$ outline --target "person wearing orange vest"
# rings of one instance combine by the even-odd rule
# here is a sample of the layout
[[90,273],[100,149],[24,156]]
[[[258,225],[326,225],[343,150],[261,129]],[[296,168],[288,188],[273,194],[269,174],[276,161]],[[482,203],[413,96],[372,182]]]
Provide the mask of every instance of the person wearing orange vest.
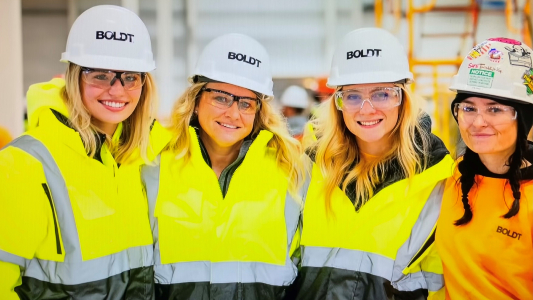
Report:
[[492,300],[509,299],[533,299],[533,166],[533,143],[527,141],[527,135],[533,124],[533,73],[530,48],[519,41],[501,38],[493,38],[485,41],[475,47],[463,61],[450,89],[458,92],[451,107],[466,147],[464,153],[459,159],[454,175],[447,181],[443,198],[440,218],[437,225],[436,242],[443,266],[446,299],[488,299]]
[[0,127],[0,149],[7,145],[12,140],[12,136],[10,134],[6,129],[1,126]]

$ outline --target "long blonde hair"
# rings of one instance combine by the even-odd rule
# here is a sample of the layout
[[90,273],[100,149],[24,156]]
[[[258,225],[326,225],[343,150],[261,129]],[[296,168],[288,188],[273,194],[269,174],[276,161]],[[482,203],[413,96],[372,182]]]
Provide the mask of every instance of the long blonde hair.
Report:
[[[290,193],[296,194],[303,182],[304,168],[300,155],[301,151],[300,143],[289,134],[286,124],[282,116],[272,108],[270,102],[272,97],[270,97],[256,93],[261,101],[261,109],[256,114],[252,131],[252,136],[256,135],[262,130],[266,130],[273,133],[273,138],[269,141],[268,146],[276,150],[276,159],[278,166],[284,170],[288,176]],[[204,82],[192,84],[178,99],[174,105],[170,119],[169,129],[173,133],[172,138],[167,148],[175,152],[178,158],[190,159],[190,137],[188,129],[190,123],[193,118],[193,112],[201,96],[201,89],[207,84]]]
[[[117,163],[125,163],[135,152],[140,150],[139,156],[148,162],[147,153],[149,146],[149,139],[150,127],[155,118],[155,114],[157,110],[157,96],[153,77],[147,72],[146,77],[138,104],[133,112],[127,119],[122,122],[122,135],[121,133],[119,144],[114,144],[109,136],[106,137],[106,142]],[[102,132],[91,123],[91,115],[84,105],[82,99],[80,85],[81,75],[81,67],[73,63],[69,63],[66,71],[65,80],[66,84],[62,92],[63,97],[69,113],[69,120],[70,124],[79,134],[83,142],[86,152],[90,157],[94,157],[97,149],[100,146],[95,134]]]
[[[315,162],[320,169],[325,181],[324,190],[326,198],[326,209],[331,212],[331,197],[335,188],[340,186],[344,193],[349,184],[355,181],[355,207],[362,207],[374,194],[374,190],[378,184],[382,182],[381,174],[385,174],[389,162],[393,159],[397,160],[401,170],[395,170],[403,173],[406,178],[410,178],[418,172],[426,168],[429,143],[429,135],[422,127],[419,122],[422,113],[418,104],[412,98],[409,92],[403,84],[397,84],[402,89],[403,99],[398,112],[399,116],[397,123],[390,133],[392,144],[391,149],[377,159],[367,160],[363,159],[357,145],[356,138],[345,125],[342,112],[336,109],[333,97],[321,104],[317,112],[318,117],[311,121],[317,139],[304,139],[306,152],[315,154]],[[418,156],[417,152],[424,154]]]

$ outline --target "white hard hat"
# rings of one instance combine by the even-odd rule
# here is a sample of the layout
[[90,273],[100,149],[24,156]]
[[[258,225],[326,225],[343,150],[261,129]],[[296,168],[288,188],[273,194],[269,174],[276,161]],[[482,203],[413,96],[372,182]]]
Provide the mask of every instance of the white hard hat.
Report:
[[299,86],[293,85],[287,88],[283,93],[281,97],[281,104],[284,106],[298,108],[306,109],[309,105],[309,100],[308,95],[305,89]]
[[233,33],[221,36],[210,42],[203,50],[197,62],[192,78],[194,82],[198,82],[198,78],[205,77],[211,80],[232,84],[269,96],[273,96],[273,85],[270,61],[267,51],[259,42],[246,35]]
[[352,31],[343,37],[342,41],[335,50],[332,61],[331,69],[327,84],[332,87],[355,84],[361,84],[391,82],[409,82],[413,79],[413,75],[410,71],[407,56],[403,47],[395,36],[385,30],[378,28],[363,28]]
[[528,104],[533,104],[533,66],[531,57],[532,53],[532,49],[519,41],[505,38],[491,38],[475,46],[464,59],[457,73],[453,78],[450,89],[458,92],[478,94],[498,97],[525,103]]
[[155,69],[149,33],[145,25],[136,14],[120,6],[106,5],[92,7],[81,14],[75,21],[70,30],[66,46],[66,51],[62,53],[61,62],[71,62],[84,67],[128,71],[147,72]]

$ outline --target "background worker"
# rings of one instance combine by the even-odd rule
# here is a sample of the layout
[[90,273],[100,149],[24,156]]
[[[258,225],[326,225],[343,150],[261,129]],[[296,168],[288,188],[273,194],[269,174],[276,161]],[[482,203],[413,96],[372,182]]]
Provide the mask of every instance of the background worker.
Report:
[[154,82],[149,72],[155,69],[150,38],[145,25],[133,12],[118,6],[104,5],[90,8],[80,15],[73,24],[61,60],[67,63],[65,80],[57,78],[49,82],[32,85],[27,94],[30,130],[0,151],[0,300],[34,299],[117,299],[138,300],[153,299],[153,246],[146,196],[141,182],[140,167],[166,143],[149,139],[164,129],[154,121],[154,109],[157,105]]
[[191,79],[192,84],[175,103],[169,128],[173,136],[168,147],[161,155],[157,165],[144,167],[143,176],[150,203],[150,213],[155,244],[156,299],[238,299],[256,300],[282,299],[287,287],[295,279],[297,270],[291,259],[297,241],[295,237],[301,210],[303,172],[299,143],[289,135],[284,119],[272,106],[272,77],[269,57],[264,47],[255,40],[243,34],[227,34],[213,40],[202,51]]
[[[507,60],[509,50],[514,44],[532,54],[531,48],[519,41],[502,38],[495,38],[484,41],[472,49],[471,53],[482,47],[490,48],[492,52],[504,53],[502,61],[492,59],[487,52],[473,59],[469,54],[463,61],[449,89],[458,92],[450,107],[466,147],[458,162],[454,175],[447,182],[439,221],[437,225],[436,243],[442,259],[446,292],[446,299],[533,299],[533,166],[533,144],[527,141],[527,135],[533,124],[533,71],[530,67]],[[484,69],[472,68],[472,64],[483,65]]]
[[429,296],[433,299],[442,294],[443,281],[440,261],[434,250],[433,240],[445,179],[451,175],[453,161],[441,140],[431,133],[431,122],[411,96],[408,89],[412,76],[404,49],[393,35],[383,29],[363,28],[347,33],[334,53],[328,84],[337,88],[334,96],[322,104],[312,125],[315,133],[314,141],[305,137],[304,144],[306,152],[314,163],[303,212],[300,265],[298,276],[287,299],[346,300],[387,299],[424,299]]
[[295,85],[291,85],[285,90],[281,96],[281,104],[282,106],[281,111],[287,120],[287,124],[289,127],[289,132],[294,138],[301,139],[304,131],[305,125],[309,119],[308,108],[309,110],[309,96],[304,88]]
[[8,130],[1,126],[0,127],[0,150],[10,142],[12,141],[12,137]]

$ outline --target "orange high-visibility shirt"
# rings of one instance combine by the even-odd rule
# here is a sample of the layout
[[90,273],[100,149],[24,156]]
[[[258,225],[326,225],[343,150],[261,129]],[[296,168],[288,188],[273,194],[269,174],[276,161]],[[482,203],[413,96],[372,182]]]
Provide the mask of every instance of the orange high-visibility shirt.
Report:
[[482,299],[498,300],[503,299],[533,299],[533,166],[523,170],[524,178],[521,182],[520,212],[515,216],[507,220],[501,216],[508,212],[513,200],[511,187],[505,178],[496,174],[492,174],[487,170],[480,173],[486,176],[476,175],[475,182],[469,193],[469,201],[473,214],[472,220],[465,225],[455,226],[454,221],[462,217],[464,210],[462,202],[460,184],[457,180],[460,176],[458,170],[447,182],[443,198],[440,218],[437,225],[436,242],[443,265],[446,298],[451,300]]

